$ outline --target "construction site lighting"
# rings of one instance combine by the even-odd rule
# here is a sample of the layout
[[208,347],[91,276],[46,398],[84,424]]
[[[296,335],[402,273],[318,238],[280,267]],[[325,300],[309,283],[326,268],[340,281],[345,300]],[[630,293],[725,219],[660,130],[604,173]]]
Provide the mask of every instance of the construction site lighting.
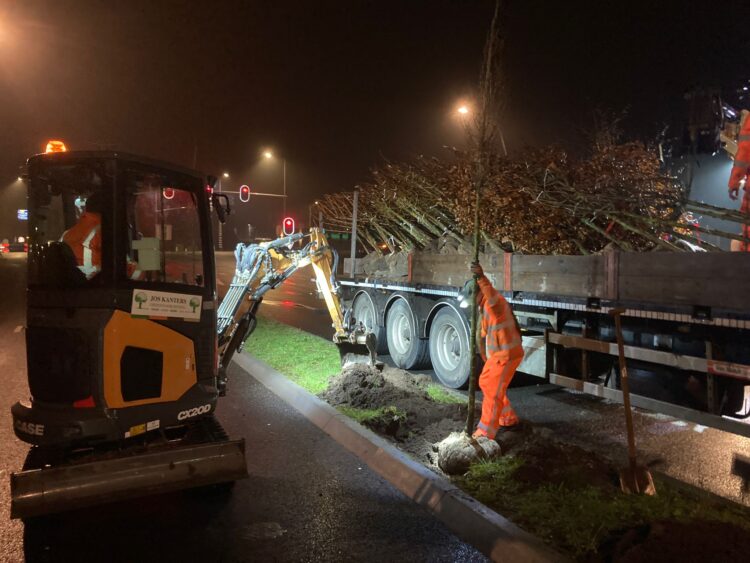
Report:
[[262,154],[264,158],[269,159],[273,158],[274,155],[273,155],[272,151],[268,150],[264,150]]
[[457,108],[457,112],[462,115],[467,115],[470,111],[467,105],[462,105]]

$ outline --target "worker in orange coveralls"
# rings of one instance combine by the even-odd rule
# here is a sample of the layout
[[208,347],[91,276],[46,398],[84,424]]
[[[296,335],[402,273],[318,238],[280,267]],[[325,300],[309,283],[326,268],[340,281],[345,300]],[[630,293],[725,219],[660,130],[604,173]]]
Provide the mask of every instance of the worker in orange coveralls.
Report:
[[89,281],[101,271],[101,207],[99,194],[93,194],[86,199],[85,210],[79,218],[77,223],[70,229],[64,232],[61,238],[72,250],[78,267]]
[[[94,278],[101,270],[102,252],[101,248],[102,244],[101,225],[102,221],[101,210],[101,195],[95,192],[85,200],[85,209],[74,226],[64,232],[61,238],[73,251],[78,269],[84,274],[87,280]],[[137,264],[128,259],[127,270],[129,278],[135,280],[140,279],[142,272],[138,270]]]
[[738,138],[738,148],[735,158],[728,185],[730,198],[734,200],[738,198],[740,187],[744,180],[744,194],[740,210],[740,212],[748,217],[748,223],[745,223],[742,228],[742,234],[745,239],[744,242],[736,241],[732,241],[732,250],[750,251],[750,244],[747,243],[750,238],[750,216],[750,188],[747,184],[750,173],[750,113],[746,110],[742,112],[742,117],[740,131]]
[[[510,306],[503,296],[493,288],[478,262],[471,265],[471,272],[477,276],[478,289],[477,304],[481,313],[481,335],[484,344],[479,346],[480,354],[485,362],[479,378],[479,385],[483,395],[481,418],[473,437],[485,436],[490,439],[494,439],[499,431],[510,429],[518,426],[519,420],[507,396],[507,389],[516,371],[524,356],[520,331]],[[470,300],[464,299],[460,306],[468,306]]]

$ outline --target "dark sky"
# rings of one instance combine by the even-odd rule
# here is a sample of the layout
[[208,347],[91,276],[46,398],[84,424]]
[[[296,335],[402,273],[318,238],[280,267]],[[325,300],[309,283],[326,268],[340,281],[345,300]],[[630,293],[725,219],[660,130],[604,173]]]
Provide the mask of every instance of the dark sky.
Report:
[[[287,160],[290,208],[304,221],[308,203],[321,193],[344,190],[368,178],[370,168],[385,158],[398,160],[422,153],[439,153],[441,145],[461,143],[460,129],[451,115],[458,98],[469,98],[477,80],[483,46],[494,2],[433,0],[245,1],[0,0],[0,156],[1,190],[16,177],[18,165],[50,138],[62,138],[74,149],[115,148],[192,166],[197,145],[197,167],[208,173],[231,172],[230,188],[242,179],[258,191],[280,191],[281,175],[279,163],[260,163],[260,151],[268,145]],[[731,89],[750,79],[750,43],[743,33],[750,10],[740,2],[553,2],[538,0],[507,0],[505,13],[508,134],[510,145],[551,142],[570,143],[590,125],[593,108],[628,109],[626,128],[631,135],[649,136],[672,114],[681,111],[681,93],[696,83]],[[257,212],[281,216],[277,201],[257,201]]]

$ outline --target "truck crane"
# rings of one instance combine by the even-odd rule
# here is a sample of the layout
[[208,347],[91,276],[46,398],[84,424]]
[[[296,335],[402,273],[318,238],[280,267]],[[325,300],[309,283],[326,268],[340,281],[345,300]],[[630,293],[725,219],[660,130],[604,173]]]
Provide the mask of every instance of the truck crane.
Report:
[[[69,151],[37,155],[28,159],[26,177],[29,205],[29,242],[26,344],[30,399],[17,402],[11,409],[16,437],[32,445],[24,470],[11,475],[11,516],[25,518],[145,495],[234,481],[247,476],[244,439],[230,440],[214,417],[218,399],[226,393],[228,364],[255,328],[257,312],[265,293],[283,283],[294,272],[310,264],[334,325],[334,338],[345,362],[374,362],[374,337],[342,310],[334,275],[338,258],[321,230],[292,234],[267,243],[237,245],[235,274],[223,302],[218,303],[211,226],[212,208],[221,222],[230,211],[227,195],[212,193],[215,179],[187,169],[124,153]],[[94,221],[95,225],[84,242],[82,258],[76,256],[65,235],[81,221]]]

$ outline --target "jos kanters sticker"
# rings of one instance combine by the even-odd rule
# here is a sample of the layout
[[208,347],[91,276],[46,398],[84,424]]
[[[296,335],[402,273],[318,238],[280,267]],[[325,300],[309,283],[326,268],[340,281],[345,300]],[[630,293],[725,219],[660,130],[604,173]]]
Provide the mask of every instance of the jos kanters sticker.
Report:
[[134,290],[131,305],[131,314],[135,316],[154,317],[176,317],[191,320],[199,320],[202,306],[202,297],[198,295],[189,295],[176,293],[144,290]]

